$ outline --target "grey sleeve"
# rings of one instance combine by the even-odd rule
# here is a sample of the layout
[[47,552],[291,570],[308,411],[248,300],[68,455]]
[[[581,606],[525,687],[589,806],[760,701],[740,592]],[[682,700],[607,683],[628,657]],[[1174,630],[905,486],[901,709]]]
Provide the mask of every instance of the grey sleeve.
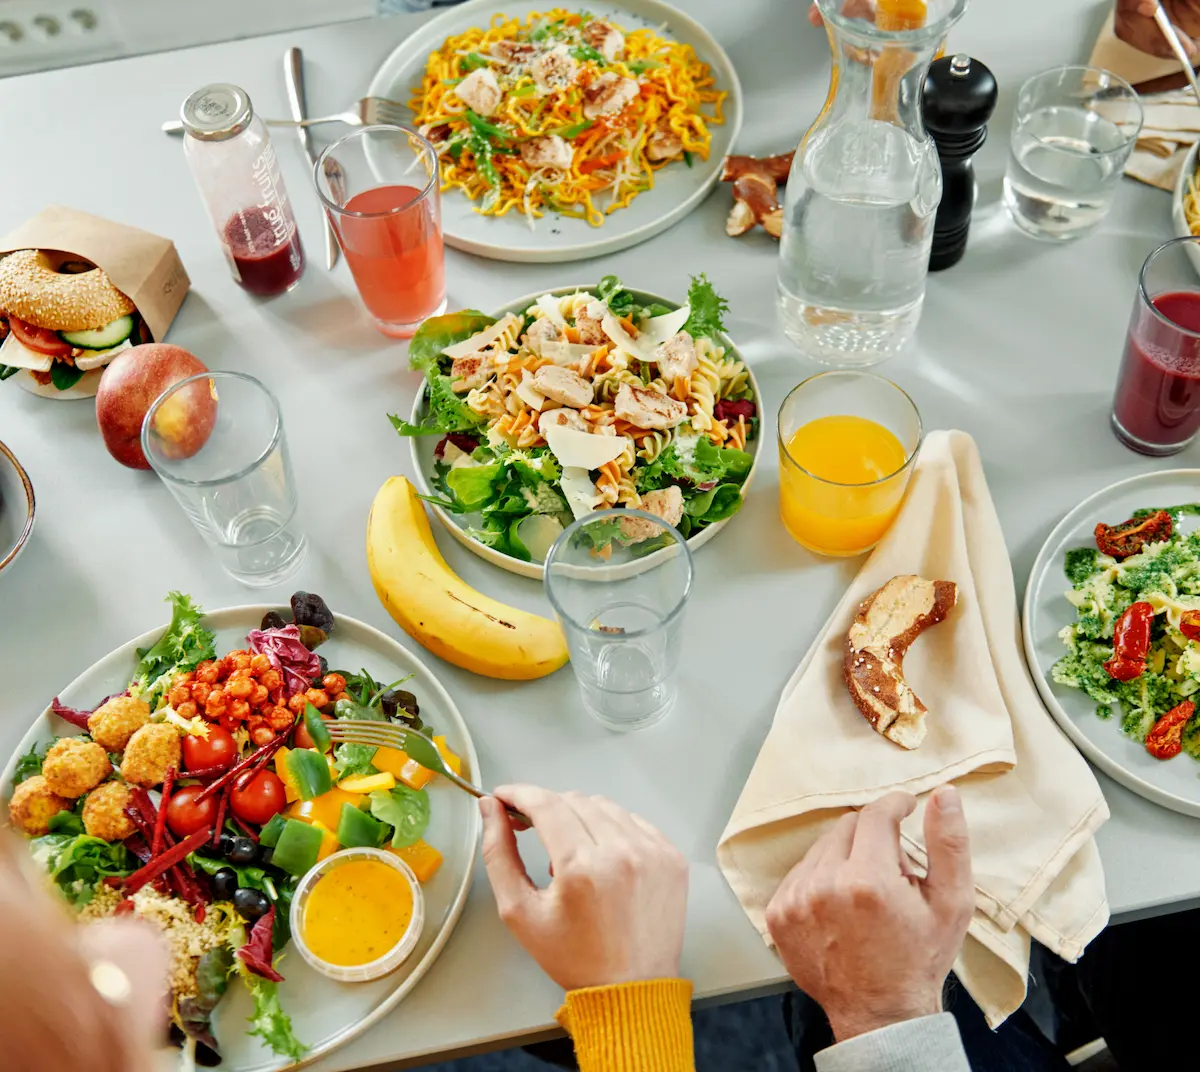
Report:
[[971,1072],[953,1015],[942,1013],[899,1023],[847,1040],[817,1054],[815,1060],[817,1072]]

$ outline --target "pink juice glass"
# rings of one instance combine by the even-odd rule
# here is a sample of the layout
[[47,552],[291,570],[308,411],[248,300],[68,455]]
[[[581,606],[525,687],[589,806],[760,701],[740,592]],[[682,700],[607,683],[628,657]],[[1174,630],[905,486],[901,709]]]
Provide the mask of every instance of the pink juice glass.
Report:
[[1111,421],[1115,436],[1128,447],[1145,455],[1162,456],[1177,453],[1191,443],[1200,427],[1200,275],[1200,237],[1184,237],[1167,242],[1151,253],[1143,265],[1115,392]]

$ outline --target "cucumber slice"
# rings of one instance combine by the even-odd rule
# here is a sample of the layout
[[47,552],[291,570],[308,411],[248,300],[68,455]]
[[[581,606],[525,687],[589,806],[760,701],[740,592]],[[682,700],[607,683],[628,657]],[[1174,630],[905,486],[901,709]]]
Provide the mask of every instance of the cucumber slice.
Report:
[[72,332],[59,332],[60,338],[75,347],[88,350],[101,350],[113,348],[126,340],[133,332],[134,320],[132,315],[126,315],[105,326],[97,329]]

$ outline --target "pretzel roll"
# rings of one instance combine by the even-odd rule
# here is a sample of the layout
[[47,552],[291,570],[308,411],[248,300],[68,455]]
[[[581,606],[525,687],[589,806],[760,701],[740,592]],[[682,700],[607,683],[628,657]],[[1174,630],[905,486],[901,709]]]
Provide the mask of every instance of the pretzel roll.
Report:
[[0,309],[36,327],[68,332],[98,329],[134,311],[135,307],[128,297],[115,287],[103,271],[95,267],[80,272],[63,272],[64,265],[78,265],[80,261],[63,254],[31,249],[16,251],[0,260]]

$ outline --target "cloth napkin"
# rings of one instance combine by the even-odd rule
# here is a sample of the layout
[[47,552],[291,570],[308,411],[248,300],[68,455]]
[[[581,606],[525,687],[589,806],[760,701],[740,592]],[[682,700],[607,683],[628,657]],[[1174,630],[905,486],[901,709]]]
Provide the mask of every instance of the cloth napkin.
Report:
[[[1068,961],[1075,961],[1109,920],[1103,872],[1092,834],[1109,817],[1105,801],[1090,769],[1041,705],[1023,659],[1011,565],[974,442],[965,432],[941,431],[928,435],[899,517],[862,569],[784,690],[773,723],[717,848],[719,866],[750,918],[768,942],[763,912],[782,879],[845,810],[862,806],[896,788],[918,795],[919,809],[902,825],[902,843],[917,873],[924,874],[923,809],[929,791],[952,780],[961,791],[970,832],[977,908],[955,972],[995,1028],[1024,1001],[1031,935]],[[860,601],[895,575],[909,573],[958,584],[958,603],[945,621],[920,635],[905,658],[905,676],[929,709],[927,738],[918,749],[907,752],[874,731],[851,701],[842,677],[842,653],[847,631]]]
[[1183,79],[1183,68],[1177,60],[1154,57],[1127,44],[1116,37],[1114,30],[1114,16],[1110,13],[1103,26],[1088,64],[1108,70],[1129,82],[1138,90],[1145,113],[1144,124],[1125,169],[1125,175],[1173,193],[1186,153],[1200,135],[1200,109],[1190,86],[1154,93],[1165,80]]

